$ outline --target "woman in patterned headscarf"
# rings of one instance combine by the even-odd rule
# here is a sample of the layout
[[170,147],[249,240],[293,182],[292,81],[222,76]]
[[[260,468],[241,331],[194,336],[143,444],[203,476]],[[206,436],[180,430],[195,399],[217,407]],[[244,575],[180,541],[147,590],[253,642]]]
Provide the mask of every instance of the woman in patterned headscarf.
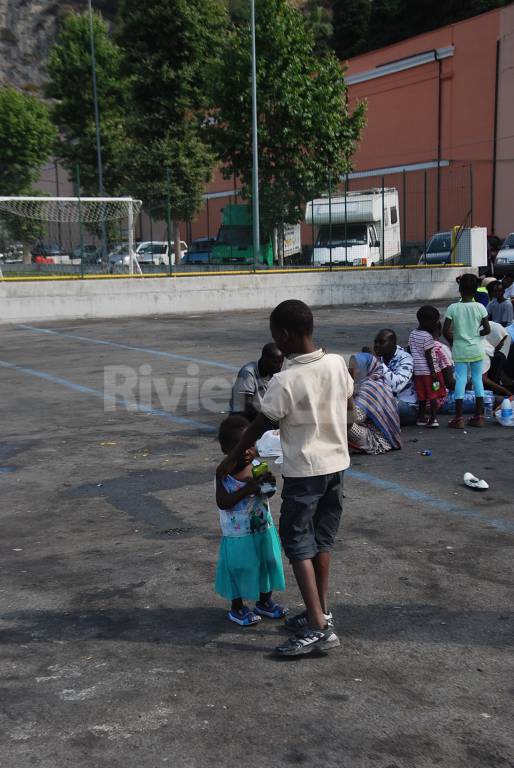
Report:
[[354,398],[356,414],[356,420],[348,432],[349,447],[360,452],[373,455],[381,454],[391,450],[401,448],[400,435],[400,425],[398,413],[393,394],[383,375],[383,367],[377,359],[368,353],[359,353],[351,358],[349,364],[349,371],[354,380]]

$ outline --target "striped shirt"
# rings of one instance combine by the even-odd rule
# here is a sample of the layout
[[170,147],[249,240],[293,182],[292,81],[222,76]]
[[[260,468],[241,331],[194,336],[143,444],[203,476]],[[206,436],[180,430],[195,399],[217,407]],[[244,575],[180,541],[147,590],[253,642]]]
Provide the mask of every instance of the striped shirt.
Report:
[[431,334],[423,330],[418,329],[411,332],[409,339],[409,345],[414,364],[414,376],[430,375],[431,373],[428,363],[426,359],[425,352],[434,348],[434,340]]
[[438,372],[442,371],[446,368],[453,368],[454,365],[450,349],[446,345],[435,339],[434,346],[434,355],[433,353],[435,371]]

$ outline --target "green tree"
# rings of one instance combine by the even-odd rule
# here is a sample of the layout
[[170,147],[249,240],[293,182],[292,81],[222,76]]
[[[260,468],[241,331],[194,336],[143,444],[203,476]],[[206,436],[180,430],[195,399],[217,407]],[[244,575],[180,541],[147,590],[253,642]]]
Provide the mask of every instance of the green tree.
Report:
[[[257,71],[261,220],[265,232],[285,221],[296,222],[303,218],[305,201],[326,189],[328,172],[335,178],[350,169],[350,160],[364,122],[364,104],[359,104],[351,114],[343,72],[333,53],[318,59],[314,53],[315,43],[313,35],[300,12],[292,8],[286,0],[258,0],[256,18]],[[224,165],[224,173],[228,176],[235,174],[242,180],[244,195],[250,197],[252,169],[250,74],[250,31],[247,25],[235,30],[228,40],[217,80],[220,85],[217,97],[218,106],[212,131],[216,148]]]
[[[91,60],[89,15],[85,14],[69,13],[64,19],[55,44],[51,51],[48,64],[49,80],[46,93],[54,102],[52,108],[52,118],[61,133],[54,152],[71,175],[75,176],[76,164],[80,165],[81,187],[89,194],[97,194],[99,190]],[[126,113],[126,80],[121,70],[122,56],[121,50],[109,35],[108,28],[99,13],[94,13],[93,20],[102,158],[105,192],[112,195],[124,191],[126,185],[123,173],[124,157],[127,150],[124,124]]]
[[[128,155],[127,167],[134,189],[150,207],[164,213],[164,202],[169,194],[174,226],[175,250],[180,252],[178,221],[190,219],[202,206],[202,195],[205,184],[210,178],[216,159],[207,140],[205,117],[212,105],[212,79],[213,65],[220,53],[229,25],[226,0],[148,0],[144,4],[138,0],[122,0],[118,36],[125,50],[125,69],[130,78],[130,107],[126,126],[133,149]],[[168,169],[170,184],[166,181]]]
[[369,42],[368,49],[381,47],[418,34],[432,30],[450,23],[456,22],[508,4],[512,0],[447,0],[443,3],[432,0],[418,0],[414,3],[410,0],[373,0],[369,29]]
[[[55,139],[55,130],[50,120],[48,107],[36,97],[22,93],[9,86],[0,87],[0,194],[5,196],[26,195],[34,194],[31,186],[39,177],[41,168],[49,158]],[[30,221],[13,216],[4,216],[4,227],[10,236],[25,242],[33,240],[39,236],[40,228]]]
[[333,0],[333,33],[332,44],[337,56],[341,59],[345,60],[368,49],[369,45],[369,35],[372,0]]
[[47,106],[37,98],[31,95],[22,93],[9,86],[0,87],[0,187],[2,195],[30,194],[32,184],[38,179],[41,168],[49,158],[55,138],[55,131],[51,123]]
[[228,8],[231,20],[236,24],[247,22],[250,16],[250,0],[228,0]]
[[330,3],[320,3],[319,0],[308,0],[304,8],[304,12],[308,27],[312,32],[315,42],[315,54],[322,55],[326,53],[330,50],[333,33],[332,12],[331,14]]

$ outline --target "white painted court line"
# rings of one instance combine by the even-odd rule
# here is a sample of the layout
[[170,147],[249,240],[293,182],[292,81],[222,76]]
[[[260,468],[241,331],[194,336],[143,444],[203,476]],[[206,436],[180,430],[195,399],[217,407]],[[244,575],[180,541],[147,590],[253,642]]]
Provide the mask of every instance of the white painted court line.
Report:
[[120,396],[110,395],[101,390],[81,385],[69,380],[58,377],[48,373],[23,366],[17,365],[8,361],[0,360],[0,367],[12,370],[37,378],[45,380],[79,393],[96,397],[122,407],[128,411],[136,412],[140,412],[164,418],[171,422],[182,425],[190,426],[202,431],[211,433],[217,431],[217,428],[208,424],[184,417],[178,416],[163,410],[149,407],[139,403],[131,402]]
[[32,332],[66,338],[96,345],[109,346],[131,351],[136,351],[155,356],[177,360],[192,362],[200,365],[209,366],[231,371],[237,372],[239,368],[231,365],[212,360],[174,353],[150,348],[129,345],[109,340],[96,339],[92,337],[87,337],[76,334],[69,333],[40,328],[24,324],[18,324],[18,328]]

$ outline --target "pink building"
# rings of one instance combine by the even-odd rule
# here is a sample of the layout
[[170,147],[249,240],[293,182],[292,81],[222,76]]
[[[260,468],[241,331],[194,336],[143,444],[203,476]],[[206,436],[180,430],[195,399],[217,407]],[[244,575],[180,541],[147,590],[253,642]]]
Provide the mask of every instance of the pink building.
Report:
[[[367,126],[354,161],[355,177],[364,176],[362,184],[380,186],[380,177],[384,174],[388,185],[397,186],[402,197],[402,184],[407,186],[407,206],[411,208],[423,197],[421,188],[427,170],[429,233],[461,223],[467,208],[472,211],[472,224],[484,226],[502,236],[514,230],[514,3],[504,8],[489,12],[351,59],[346,72],[351,101],[366,99],[368,105]],[[422,215],[407,216],[407,224],[417,229],[406,236],[419,237]]]

